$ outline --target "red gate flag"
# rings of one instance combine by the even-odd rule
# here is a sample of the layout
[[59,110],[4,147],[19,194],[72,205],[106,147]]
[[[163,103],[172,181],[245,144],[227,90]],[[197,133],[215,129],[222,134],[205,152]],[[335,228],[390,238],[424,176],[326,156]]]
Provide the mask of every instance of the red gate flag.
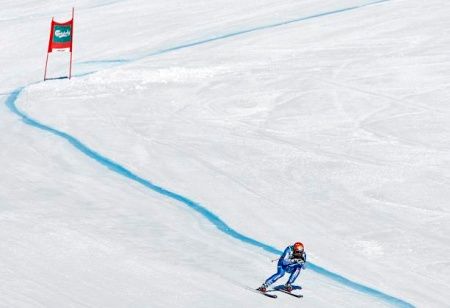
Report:
[[48,50],[49,53],[53,51],[53,49],[64,49],[69,48],[72,53],[72,46],[73,24],[73,18],[72,20],[63,23],[59,23],[52,20]]
[[50,32],[49,44],[48,46],[44,77],[44,81],[46,80],[47,68],[49,54],[54,50],[52,49],[60,50],[69,49],[70,54],[70,58],[69,79],[71,78],[72,62],[73,33],[74,19],[74,8],[72,8],[72,19],[66,22],[56,22],[52,17]]

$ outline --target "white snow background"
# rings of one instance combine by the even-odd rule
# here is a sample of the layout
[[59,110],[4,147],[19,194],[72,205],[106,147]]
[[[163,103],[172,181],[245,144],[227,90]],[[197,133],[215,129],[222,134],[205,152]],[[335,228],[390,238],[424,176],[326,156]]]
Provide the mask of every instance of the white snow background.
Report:
[[[223,0],[37,1],[0,0],[0,307],[292,307],[299,300],[280,294],[276,301],[249,291],[275,272],[274,252],[300,239],[305,245],[311,264],[296,281],[304,288],[300,305],[307,307],[373,307],[394,306],[447,307],[450,290],[450,122],[450,2],[442,0],[340,1]],[[75,5],[74,78],[42,82],[50,19],[67,20]],[[49,71],[52,78],[67,75],[68,53],[50,54]]]

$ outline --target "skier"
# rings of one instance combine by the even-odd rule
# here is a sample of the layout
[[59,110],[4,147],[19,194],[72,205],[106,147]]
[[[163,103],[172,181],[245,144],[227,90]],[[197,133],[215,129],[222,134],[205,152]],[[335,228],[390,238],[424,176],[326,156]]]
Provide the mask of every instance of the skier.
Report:
[[306,260],[306,254],[304,251],[304,245],[300,242],[296,242],[294,245],[288,246],[278,260],[277,268],[277,272],[266,280],[257,290],[264,293],[266,292],[268,287],[280,278],[284,276],[285,272],[290,273],[290,277],[284,287],[285,291],[292,292],[292,285],[296,279],[299,275],[302,268],[304,268]]

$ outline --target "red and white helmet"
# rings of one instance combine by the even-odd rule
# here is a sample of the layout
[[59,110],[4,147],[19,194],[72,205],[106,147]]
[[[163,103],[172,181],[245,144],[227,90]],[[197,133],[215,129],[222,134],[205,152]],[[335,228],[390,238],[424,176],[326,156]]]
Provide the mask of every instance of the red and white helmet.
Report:
[[304,245],[300,242],[296,242],[293,246],[293,250],[296,252],[303,252],[304,250]]

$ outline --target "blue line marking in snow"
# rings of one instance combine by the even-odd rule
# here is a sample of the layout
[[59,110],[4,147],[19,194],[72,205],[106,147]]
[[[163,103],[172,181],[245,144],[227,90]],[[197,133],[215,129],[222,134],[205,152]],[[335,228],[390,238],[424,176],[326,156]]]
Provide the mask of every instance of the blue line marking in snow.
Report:
[[311,19],[313,19],[330,15],[333,15],[358,9],[368,6],[390,1],[391,0],[380,0],[356,6],[335,10],[321,13],[304,17],[297,18],[266,25],[251,28],[225,34],[220,35],[206,39],[183,44],[152,52],[135,58],[131,58],[129,62],[143,59],[150,56],[154,56],[178,50],[196,46],[211,42],[217,41],[253,32],[274,28],[283,26]]
[[[86,155],[109,169],[134,181],[156,192],[178,201],[186,205],[200,214],[209,221],[221,231],[230,236],[245,243],[261,248],[266,251],[276,254],[281,254],[282,251],[240,233],[228,225],[216,215],[198,203],[191,200],[183,196],[156,185],[132,172],[121,165],[96,152],[71,135],[43,124],[31,118],[17,108],[16,102],[21,93],[27,86],[18,88],[9,94],[6,104],[10,111],[18,115],[25,123],[56,135],[64,139]],[[392,296],[350,280],[336,273],[330,271],[313,263],[308,262],[309,268],[315,272],[341,284],[368,295],[372,296],[399,307],[414,307],[413,305],[401,299]],[[382,0],[375,2],[350,8],[343,9],[311,16],[254,28],[188,44],[181,45],[155,52],[146,56],[150,56],[165,53],[206,43],[264,29],[272,28],[300,21],[338,13],[347,11],[377,3],[385,2],[390,0]],[[133,60],[109,60],[104,62],[125,63]],[[76,76],[78,77],[87,75],[91,73],[85,73]],[[138,60],[144,57],[133,59]]]

